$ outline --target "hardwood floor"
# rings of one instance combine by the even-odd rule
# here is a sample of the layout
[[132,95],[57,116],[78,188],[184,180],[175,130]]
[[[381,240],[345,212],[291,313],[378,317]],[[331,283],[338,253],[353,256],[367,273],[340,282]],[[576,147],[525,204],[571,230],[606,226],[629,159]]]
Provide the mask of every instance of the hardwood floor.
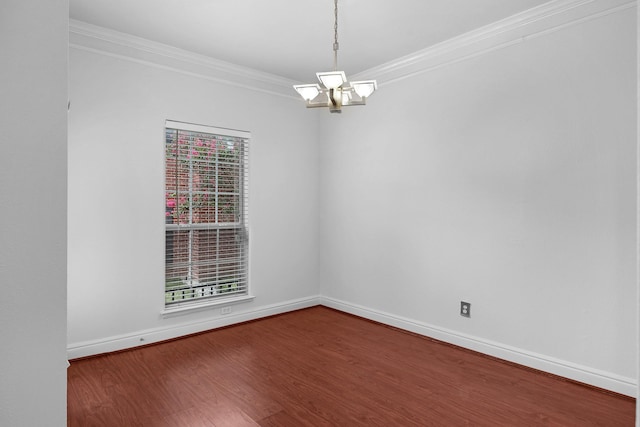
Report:
[[529,426],[540,425],[563,426],[634,426],[635,400],[558,378],[322,307],[307,309],[133,350],[73,361],[68,371],[68,426],[338,426]]

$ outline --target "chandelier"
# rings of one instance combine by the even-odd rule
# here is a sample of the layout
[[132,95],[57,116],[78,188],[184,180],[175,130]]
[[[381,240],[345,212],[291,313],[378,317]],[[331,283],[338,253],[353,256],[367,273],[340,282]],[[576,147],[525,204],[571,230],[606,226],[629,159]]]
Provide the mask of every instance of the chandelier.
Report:
[[305,101],[308,108],[328,107],[331,113],[341,113],[342,106],[362,105],[366,105],[366,100],[377,88],[376,80],[358,81],[348,83],[344,71],[337,71],[337,56],[339,47],[338,40],[338,0],[334,0],[334,41],[333,45],[334,59],[334,66],[333,71],[315,73],[322,86],[316,83],[312,84],[293,85],[294,89],[300,94]]

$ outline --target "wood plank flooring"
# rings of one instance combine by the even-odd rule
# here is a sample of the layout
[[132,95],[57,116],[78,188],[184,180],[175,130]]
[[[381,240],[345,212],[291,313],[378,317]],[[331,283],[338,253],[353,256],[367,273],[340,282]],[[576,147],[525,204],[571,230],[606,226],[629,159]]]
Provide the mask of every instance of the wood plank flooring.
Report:
[[234,426],[537,426],[634,426],[635,400],[558,378],[319,306],[146,347],[71,362],[68,372],[68,426]]

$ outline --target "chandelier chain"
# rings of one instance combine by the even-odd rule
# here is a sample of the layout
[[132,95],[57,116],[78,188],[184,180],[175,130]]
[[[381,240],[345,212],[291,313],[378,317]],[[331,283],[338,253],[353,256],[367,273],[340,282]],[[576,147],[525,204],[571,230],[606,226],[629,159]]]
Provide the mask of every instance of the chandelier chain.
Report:
[[337,71],[337,56],[339,47],[338,38],[338,0],[334,0],[334,42],[333,46],[334,56],[334,71]]

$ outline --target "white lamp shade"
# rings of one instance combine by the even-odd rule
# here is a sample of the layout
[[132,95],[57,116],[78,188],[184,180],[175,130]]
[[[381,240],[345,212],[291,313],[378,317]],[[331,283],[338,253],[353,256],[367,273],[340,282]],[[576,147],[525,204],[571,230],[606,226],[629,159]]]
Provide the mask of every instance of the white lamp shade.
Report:
[[370,80],[368,81],[364,81],[352,82],[351,85],[354,90],[360,97],[364,98],[370,96],[377,88],[377,82],[374,80]]
[[316,73],[319,80],[326,88],[331,89],[336,89],[342,86],[347,80],[344,71],[334,71],[332,72],[320,72]]
[[293,85],[294,89],[307,101],[314,99],[320,92],[320,86],[317,84],[306,84],[302,85]]

